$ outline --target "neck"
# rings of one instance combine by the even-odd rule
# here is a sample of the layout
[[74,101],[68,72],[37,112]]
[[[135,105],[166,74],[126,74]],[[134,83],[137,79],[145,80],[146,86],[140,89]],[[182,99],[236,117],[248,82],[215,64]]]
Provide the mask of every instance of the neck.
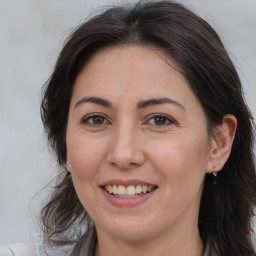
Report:
[[171,234],[163,234],[160,236],[155,237],[149,240],[135,242],[133,241],[126,241],[122,240],[112,237],[102,235],[98,232],[98,241],[95,252],[95,256],[106,256],[121,255],[126,256],[130,255],[137,256],[153,256],[157,255],[166,256],[203,256],[203,252],[204,248],[203,243],[200,237],[198,229],[192,230],[186,234],[177,234],[177,233],[172,236]]

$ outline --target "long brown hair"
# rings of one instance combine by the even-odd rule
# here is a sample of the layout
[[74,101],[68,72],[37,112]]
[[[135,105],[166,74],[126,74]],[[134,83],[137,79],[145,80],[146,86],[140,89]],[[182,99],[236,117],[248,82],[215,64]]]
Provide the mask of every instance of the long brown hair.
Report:
[[213,185],[213,175],[206,174],[204,188],[201,201],[198,224],[201,237],[204,242],[211,237],[212,243],[212,253],[222,256],[255,256],[251,239],[251,223],[254,213],[253,208],[256,202],[256,180],[255,167],[253,159],[254,125],[252,116],[245,103],[239,77],[219,37],[208,23],[180,4],[169,1],[145,1],[129,6],[113,7],[94,17],[80,26],[71,34],[59,55],[54,71],[45,86],[41,109],[42,118],[48,140],[56,155],[61,168],[63,170],[48,202],[41,211],[42,226],[46,241],[57,245],[76,241],[80,238],[83,231],[90,222],[90,218],[78,199],[73,186],[71,178],[65,170],[66,154],[66,139],[65,139],[69,105],[72,94],[73,83],[81,69],[92,55],[101,48],[112,45],[134,44],[139,45],[152,45],[163,50],[167,56],[171,56],[181,67],[186,78],[202,105],[206,115],[210,135],[216,125],[221,123],[224,115],[233,114],[238,119],[238,126],[230,156],[218,177],[217,185]]

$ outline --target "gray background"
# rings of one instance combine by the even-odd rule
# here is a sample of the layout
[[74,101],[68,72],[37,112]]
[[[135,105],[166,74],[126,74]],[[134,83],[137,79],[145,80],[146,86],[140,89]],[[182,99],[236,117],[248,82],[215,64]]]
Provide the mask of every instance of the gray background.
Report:
[[[69,33],[71,29],[84,20],[89,12],[100,6],[121,1],[85,0],[0,0],[0,172],[0,245],[8,244],[12,242],[34,239],[39,233],[36,220],[42,200],[49,190],[49,188],[42,189],[57,173],[55,163],[48,150],[43,133],[39,110],[41,91],[41,87],[48,78],[50,74],[63,41]],[[221,36],[238,70],[243,83],[248,104],[251,107],[254,117],[256,113],[256,72],[255,68],[256,60],[256,0],[192,0],[179,2],[187,3],[194,10],[204,18],[208,20]]]

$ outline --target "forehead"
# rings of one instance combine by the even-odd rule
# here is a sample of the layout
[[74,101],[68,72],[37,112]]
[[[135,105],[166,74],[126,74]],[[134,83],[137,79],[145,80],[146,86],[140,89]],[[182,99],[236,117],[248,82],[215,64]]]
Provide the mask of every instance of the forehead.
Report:
[[190,87],[188,82],[183,75],[177,64],[164,52],[155,48],[147,46],[141,46],[125,45],[123,46],[114,46],[102,49],[95,53],[86,63],[76,79],[74,86],[81,88],[89,93],[99,89],[107,93],[107,91],[111,92],[114,90],[121,91],[119,90],[127,91],[127,93],[132,90],[137,91],[144,90],[144,94],[146,88],[148,92],[157,93],[160,88],[164,93],[164,90],[168,90],[172,87],[176,87],[177,92],[185,86],[190,91]]
[[[166,71],[171,72],[170,68],[174,69],[182,74],[183,72],[179,66],[171,56],[163,50],[152,46],[128,45],[118,45],[116,46],[111,46],[100,49],[89,58],[84,66],[82,72],[85,68],[89,72],[96,68],[104,73],[108,72],[113,73],[121,72],[123,67],[129,67],[129,71],[140,69],[140,71],[150,71],[154,70],[159,72],[159,70]],[[155,72],[150,74],[153,75]],[[128,69],[125,70],[128,71]]]

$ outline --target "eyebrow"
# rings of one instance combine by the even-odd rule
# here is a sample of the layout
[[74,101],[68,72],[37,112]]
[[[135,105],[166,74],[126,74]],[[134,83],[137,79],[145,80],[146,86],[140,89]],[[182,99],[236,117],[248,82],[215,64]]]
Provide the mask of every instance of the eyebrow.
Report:
[[170,98],[162,97],[164,98],[155,98],[143,101],[140,101],[137,105],[137,107],[138,109],[147,108],[147,107],[157,105],[164,104],[169,103],[167,104],[172,104],[184,110],[185,111],[186,111],[185,107],[181,104],[175,100],[174,100]]
[[[186,111],[185,107],[177,101],[170,98],[162,97],[164,98],[156,98],[140,101],[138,102],[137,107],[139,109],[148,108],[146,107],[163,104],[169,103],[167,104],[172,104]],[[84,103],[93,103],[104,107],[111,108],[112,108],[112,106],[111,102],[105,99],[98,97],[93,96],[91,97],[86,97],[86,96],[81,99],[75,104],[74,108],[76,108],[80,105]]]
[[110,108],[112,108],[112,104],[107,100],[102,98],[96,97],[84,97],[78,101],[75,105],[74,108],[76,108],[83,103],[92,103],[102,106]]

